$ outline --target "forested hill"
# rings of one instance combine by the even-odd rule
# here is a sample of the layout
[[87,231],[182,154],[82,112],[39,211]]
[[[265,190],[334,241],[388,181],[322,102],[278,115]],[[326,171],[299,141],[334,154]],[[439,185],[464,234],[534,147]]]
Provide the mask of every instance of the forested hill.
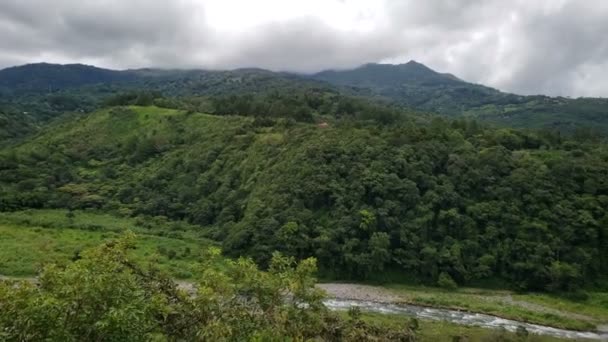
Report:
[[127,92],[138,91],[156,92],[169,97],[188,97],[301,92],[307,89],[322,90],[327,92],[360,97],[366,100],[381,100],[420,111],[455,117],[466,117],[507,127],[550,129],[571,133],[584,127],[605,135],[608,131],[608,100],[587,98],[573,99],[542,96],[523,96],[501,92],[495,89],[462,81],[455,76],[436,72],[420,63],[412,62],[400,65],[367,64],[353,70],[327,71],[308,76],[273,72],[260,69],[240,69],[229,71],[142,69],[117,71],[76,64],[68,65],[34,64],[0,70],[0,140],[22,136],[51,119],[69,111],[90,111],[100,108],[108,97]]
[[93,66],[78,64],[61,65],[57,64],[38,63],[8,68],[0,70],[0,94],[4,93],[13,96],[26,92],[33,93],[52,93],[60,90],[87,85],[105,83],[105,84],[124,81],[133,80],[137,77],[134,73],[126,71],[118,71],[99,68]]
[[93,87],[95,85],[106,91],[121,90],[158,91],[169,96],[175,95],[188,96],[208,94],[223,94],[249,92],[265,93],[274,90],[306,86],[333,88],[328,83],[317,81],[287,73],[279,73],[261,69],[252,68],[220,71],[187,69],[154,69],[110,70],[87,65],[77,64],[62,65],[58,64],[39,63],[7,68],[0,71],[0,98],[6,97],[38,94],[42,95],[59,94],[69,89],[73,93],[81,93],[88,94],[101,89]]
[[[150,97],[158,97],[162,94],[170,98],[180,98],[180,103],[185,98],[194,101],[200,96],[259,95],[274,93],[288,94],[301,93],[309,89],[316,92],[339,93],[337,89],[327,83],[303,78],[290,74],[278,73],[257,69],[243,69],[231,71],[180,70],[143,69],[122,71],[116,71],[80,65],[31,64],[19,67],[5,69],[0,71],[0,145],[10,139],[21,138],[35,131],[51,120],[69,112],[89,112],[100,108],[117,96],[137,97],[143,94],[146,99],[141,99],[139,103],[147,103]],[[349,93],[359,95],[362,91]]]
[[200,227],[200,234],[221,241],[227,255],[250,255],[264,266],[275,249],[300,258],[316,256],[326,276],[363,279],[391,271],[429,284],[455,282],[461,285],[496,279],[517,288],[563,291],[593,284],[608,275],[608,146],[583,140],[573,140],[551,133],[538,134],[508,129],[487,129],[473,122],[437,120],[422,125],[406,119],[384,125],[368,120],[325,116],[325,124],[299,122],[285,118],[212,115],[153,107],[111,107],[86,116],[53,124],[32,140],[0,152],[0,207],[2,211],[45,207],[79,209],[90,208],[128,216],[162,216],[172,220],[186,220]]
[[386,64],[376,64],[372,63],[364,65],[355,69],[339,71],[331,70],[321,72],[314,75],[315,78],[337,84],[363,87],[370,88],[385,88],[402,86],[403,84],[420,85],[450,85],[455,86],[465,82],[450,74],[443,74],[436,72],[424,65],[415,61],[411,61],[407,63],[398,65]]
[[352,70],[326,71],[313,75],[314,79],[322,80],[340,86],[368,89],[373,93],[387,98],[399,104],[420,110],[433,112],[449,116],[463,116],[510,127],[556,129],[565,132],[571,132],[582,127],[592,128],[604,134],[608,132],[608,99],[598,98],[586,98],[572,99],[560,97],[536,96],[524,96],[502,92],[485,86],[466,82],[450,74],[439,73],[418,62],[412,61],[402,65],[380,64],[367,64]]

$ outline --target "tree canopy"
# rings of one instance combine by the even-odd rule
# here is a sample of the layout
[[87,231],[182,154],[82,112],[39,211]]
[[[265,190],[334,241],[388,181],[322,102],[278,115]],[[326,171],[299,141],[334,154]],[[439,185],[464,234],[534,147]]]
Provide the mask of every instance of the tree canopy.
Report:
[[114,107],[71,122],[60,123],[29,142],[0,152],[1,209],[50,208],[94,209],[127,215],[147,217],[160,216],[200,226],[201,234],[222,242],[226,255],[248,255],[261,265],[268,265],[274,250],[299,259],[315,256],[323,273],[336,278],[366,279],[381,274],[395,273],[433,285],[450,279],[461,285],[498,279],[516,288],[557,291],[568,291],[598,283],[607,273],[608,150],[605,145],[585,136],[567,138],[556,133],[487,128],[473,121],[435,119],[423,124],[407,118],[386,126],[349,117],[328,118],[325,126],[273,117],[216,116],[154,107]]

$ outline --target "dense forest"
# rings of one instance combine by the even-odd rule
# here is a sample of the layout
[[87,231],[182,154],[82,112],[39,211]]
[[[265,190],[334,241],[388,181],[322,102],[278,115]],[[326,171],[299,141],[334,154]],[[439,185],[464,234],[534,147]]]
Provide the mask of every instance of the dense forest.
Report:
[[[519,289],[573,291],[585,286],[600,286],[608,273],[608,147],[591,133],[567,137],[555,132],[497,129],[469,120],[450,120],[404,112],[393,107],[336,94],[322,92],[295,95],[224,96],[180,99],[141,94],[110,97],[108,107],[89,115],[79,114],[55,122],[33,138],[0,152],[0,210],[9,211],[30,208],[56,208],[101,210],[125,216],[162,217],[199,226],[201,235],[220,241],[227,256],[247,255],[266,268],[274,251],[299,259],[316,256],[322,275],[334,278],[367,279],[379,274],[396,273],[407,279],[446,286],[498,281]],[[129,105],[146,102],[178,109]],[[214,115],[197,113],[202,109]]]

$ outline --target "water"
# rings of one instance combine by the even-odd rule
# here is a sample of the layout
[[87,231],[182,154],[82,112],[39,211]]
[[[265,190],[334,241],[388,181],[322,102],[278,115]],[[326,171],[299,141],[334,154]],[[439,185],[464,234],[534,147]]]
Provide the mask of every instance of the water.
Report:
[[518,327],[523,327],[530,333],[541,335],[545,335],[562,338],[579,339],[590,339],[604,341],[608,341],[608,333],[585,332],[560,329],[534,324],[525,323],[484,314],[474,313],[445,309],[440,309],[411,305],[405,305],[387,304],[368,301],[349,300],[339,299],[328,299],[323,302],[329,309],[336,310],[347,310],[352,307],[359,307],[361,310],[386,314],[396,314],[405,315],[422,319],[441,321],[445,321],[458,324],[475,326],[496,329],[501,327],[514,333]]

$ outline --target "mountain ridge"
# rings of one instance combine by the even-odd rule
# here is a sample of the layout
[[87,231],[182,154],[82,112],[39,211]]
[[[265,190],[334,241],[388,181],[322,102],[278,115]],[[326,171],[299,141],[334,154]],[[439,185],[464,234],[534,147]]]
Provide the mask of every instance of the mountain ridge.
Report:
[[[113,94],[144,90],[158,92],[170,97],[253,94],[276,92],[289,93],[288,89],[316,88],[335,93],[358,96],[368,99],[385,101],[421,112],[432,113],[450,117],[465,117],[503,126],[539,129],[553,129],[570,133],[581,127],[591,128],[600,132],[608,133],[608,98],[584,98],[572,99],[560,97],[515,95],[482,85],[467,82],[451,74],[437,72],[423,64],[413,60],[403,64],[388,64],[368,63],[355,68],[343,70],[328,70],[306,75],[286,72],[278,72],[257,68],[246,68],[229,70],[179,69],[146,68],[122,70],[105,69],[83,64],[69,64],[65,65],[45,63],[30,64],[0,70],[0,114],[11,110],[11,118],[17,117],[15,113],[28,112],[35,113],[44,112],[44,118],[52,118],[68,110],[89,110],[102,103],[103,98]],[[68,106],[56,106],[57,101],[65,103],[65,92],[69,93]],[[42,100],[32,100],[37,96],[44,96]],[[87,100],[86,104],[81,104],[83,95]]]
[[55,89],[62,89],[100,83],[112,83],[120,81],[133,80],[135,76],[131,72],[100,68],[95,66],[82,64],[56,64],[41,62],[11,67],[0,70],[0,88],[3,87],[13,91],[47,91],[51,92]]
[[[178,74],[183,74],[192,72],[197,73],[255,72],[318,79],[323,79],[326,74],[337,73],[343,73],[369,69],[385,71],[393,71],[397,70],[416,73],[420,76],[440,78],[448,82],[457,82],[475,85],[507,94],[521,96],[544,96],[554,98],[580,98],[603,99],[607,97],[575,97],[553,96],[545,94],[528,95],[506,92],[496,88],[463,80],[450,72],[439,72],[415,60],[411,60],[405,63],[394,64],[390,63],[365,63],[355,67],[347,68],[332,68],[310,73],[299,73],[288,71],[277,71],[256,67],[249,67],[226,69],[181,68],[144,67],[138,68],[116,69],[81,63],[60,63],[38,62],[0,68],[0,87],[11,81],[14,73],[20,71],[30,72],[25,76],[33,75],[31,72],[52,69],[61,69],[65,71],[95,72],[109,74],[123,75],[116,78],[124,80],[128,79],[132,80],[138,76],[148,76],[153,73]],[[80,85],[91,84],[95,82],[88,82]],[[101,79],[101,82],[109,81]],[[115,82],[116,79],[108,79]],[[405,81],[412,81],[411,78]]]
[[[432,69],[421,63],[412,60],[406,63],[400,64],[374,63],[367,63],[357,67],[349,69],[335,70],[326,70],[313,74],[311,77],[332,82],[347,84],[354,82],[363,84],[376,81],[383,82],[385,86],[397,85],[402,83],[413,82],[419,83],[434,82],[465,82],[452,75],[448,75],[440,73]],[[348,78],[335,80],[331,78],[340,74],[349,76]]]

